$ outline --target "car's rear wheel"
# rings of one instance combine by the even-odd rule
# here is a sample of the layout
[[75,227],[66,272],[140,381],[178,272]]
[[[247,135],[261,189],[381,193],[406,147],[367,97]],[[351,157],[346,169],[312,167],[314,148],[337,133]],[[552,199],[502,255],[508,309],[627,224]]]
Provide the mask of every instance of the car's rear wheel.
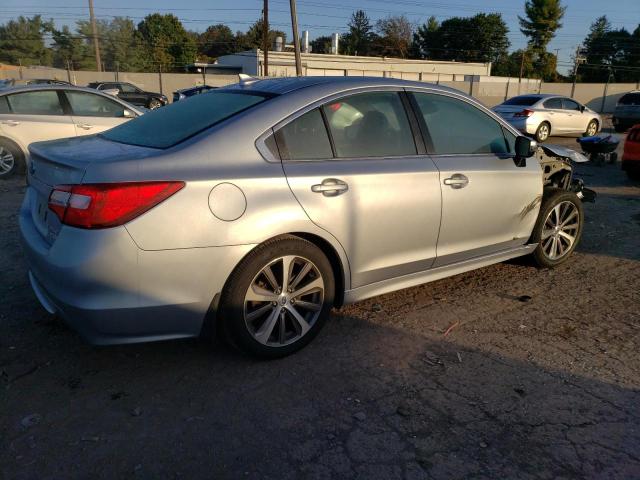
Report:
[[584,217],[582,202],[575,193],[563,190],[554,189],[548,191],[542,203],[538,219],[534,228],[531,241],[538,244],[536,249],[533,253],[533,258],[540,267],[552,268],[566,261],[578,244],[582,233]]
[[148,108],[151,110],[154,110],[161,107],[162,105],[162,104],[159,100],[154,98],[150,100]]
[[24,170],[24,157],[21,151],[15,145],[8,141],[0,139],[0,179],[5,179]]
[[598,122],[595,120],[591,120],[587,126],[587,128],[585,132],[587,137],[588,136],[594,136],[597,134],[598,128]]
[[538,127],[536,131],[535,136],[536,141],[540,142],[541,143],[546,141],[550,135],[550,124],[547,122],[542,122]]
[[260,357],[275,358],[288,355],[304,347],[315,337],[326,321],[333,305],[335,285],[331,264],[321,250],[312,243],[300,238],[288,236],[273,240],[258,247],[245,258],[234,271],[226,285],[221,300],[220,317],[231,343],[246,353]]

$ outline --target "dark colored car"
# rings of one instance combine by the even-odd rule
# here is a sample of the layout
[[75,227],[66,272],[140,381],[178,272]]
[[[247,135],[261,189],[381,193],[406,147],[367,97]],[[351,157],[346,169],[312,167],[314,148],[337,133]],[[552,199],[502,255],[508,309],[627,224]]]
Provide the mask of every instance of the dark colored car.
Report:
[[624,132],[632,126],[636,124],[640,123],[640,91],[633,91],[625,94],[621,97],[617,103],[613,114],[612,121],[616,132]]
[[178,90],[173,93],[173,102],[176,102],[192,96],[202,94],[218,87],[214,87],[206,85],[201,85],[184,89]]
[[131,83],[123,82],[93,82],[87,85],[90,88],[94,88],[98,90],[118,90],[117,97],[131,104],[148,108],[152,110],[168,104],[168,98],[160,93],[144,91]]
[[622,158],[622,169],[626,171],[630,179],[640,180],[640,125],[635,125],[630,130],[624,144],[624,150]]

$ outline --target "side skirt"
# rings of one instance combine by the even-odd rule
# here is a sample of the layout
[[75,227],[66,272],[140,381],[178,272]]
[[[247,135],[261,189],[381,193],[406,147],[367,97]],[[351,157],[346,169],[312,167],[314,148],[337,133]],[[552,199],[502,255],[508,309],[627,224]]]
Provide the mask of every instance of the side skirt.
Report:
[[514,258],[526,255],[534,251],[538,244],[528,244],[519,247],[483,256],[428,270],[386,280],[359,287],[345,292],[344,304],[351,304],[372,297],[407,288],[438,280],[458,274],[487,266]]

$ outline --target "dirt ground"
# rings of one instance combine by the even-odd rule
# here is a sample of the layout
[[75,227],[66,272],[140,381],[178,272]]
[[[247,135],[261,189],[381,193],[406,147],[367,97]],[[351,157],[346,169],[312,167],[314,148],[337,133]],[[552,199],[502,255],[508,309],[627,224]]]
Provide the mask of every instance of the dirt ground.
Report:
[[[567,264],[553,271],[538,270],[521,260],[505,263],[373,299],[337,311],[316,340],[300,353],[282,360],[263,362],[251,360],[222,345],[212,349],[201,340],[101,348],[91,347],[65,325],[47,315],[30,290],[18,238],[17,213],[25,183],[18,179],[0,183],[0,413],[0,474],[5,479],[121,478],[376,479],[640,479],[640,184],[630,182],[617,166],[578,166],[578,174],[600,194],[596,204],[586,204],[586,226],[579,250]],[[559,141],[574,146],[574,138]]]

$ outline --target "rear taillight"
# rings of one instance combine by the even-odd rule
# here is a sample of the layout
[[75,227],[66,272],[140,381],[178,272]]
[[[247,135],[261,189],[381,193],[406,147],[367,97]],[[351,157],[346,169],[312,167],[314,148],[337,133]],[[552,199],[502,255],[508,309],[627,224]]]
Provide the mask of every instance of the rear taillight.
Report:
[[520,112],[515,113],[514,116],[515,117],[530,117],[534,112],[534,111],[529,109],[525,109]]
[[141,182],[98,184],[64,185],[56,186],[50,195],[48,204],[50,209],[55,213],[63,224],[86,229],[107,228],[121,225],[137,217],[160,203],[184,187],[184,182]]

